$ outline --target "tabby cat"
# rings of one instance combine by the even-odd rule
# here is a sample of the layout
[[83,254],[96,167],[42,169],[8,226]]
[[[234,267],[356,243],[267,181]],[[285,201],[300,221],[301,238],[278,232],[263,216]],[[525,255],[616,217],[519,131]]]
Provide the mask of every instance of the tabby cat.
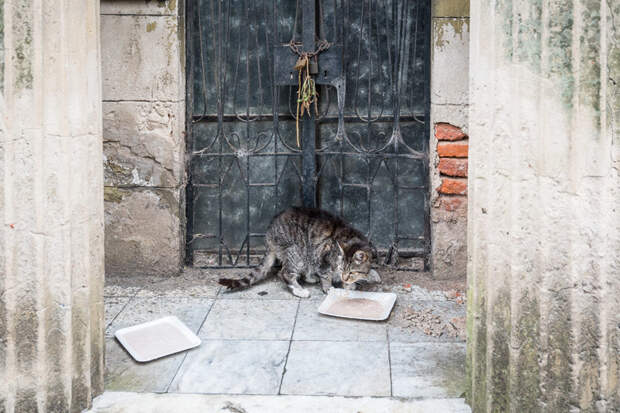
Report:
[[316,283],[320,281],[324,293],[332,286],[356,289],[356,283],[377,283],[382,282],[377,272],[371,268],[371,264],[376,255],[376,250],[364,235],[346,224],[343,220],[319,209],[292,207],[275,216],[268,228],[265,237],[267,252],[261,266],[243,278],[220,278],[219,283],[231,289],[248,287],[270,276],[277,262],[282,263],[278,276],[287,283],[288,287],[295,296],[306,298],[310,296],[310,292],[299,284],[301,278],[308,283]]

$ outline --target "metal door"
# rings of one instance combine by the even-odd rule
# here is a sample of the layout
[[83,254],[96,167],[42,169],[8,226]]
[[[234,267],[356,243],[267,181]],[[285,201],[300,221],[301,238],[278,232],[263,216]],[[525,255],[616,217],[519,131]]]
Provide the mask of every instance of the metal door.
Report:
[[[428,166],[429,106],[429,0],[189,0],[187,7],[187,119],[189,174],[187,193],[187,262],[196,266],[225,267],[257,265],[263,252],[263,236],[273,215],[291,205],[317,206],[340,216],[367,235],[379,249],[383,263],[400,268],[425,267],[430,248]],[[319,97],[318,113],[299,119],[301,146],[297,147],[296,116],[297,73],[293,69],[297,57],[292,50],[314,52],[320,44],[328,47],[313,59]]]

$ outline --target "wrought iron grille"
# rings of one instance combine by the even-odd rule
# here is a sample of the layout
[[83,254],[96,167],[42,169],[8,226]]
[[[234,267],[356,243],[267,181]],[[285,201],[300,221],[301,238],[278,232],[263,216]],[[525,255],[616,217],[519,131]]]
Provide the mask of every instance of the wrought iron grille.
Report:
[[[429,104],[429,49],[430,13],[429,0],[324,0],[320,1],[262,0],[195,0],[187,2],[187,111],[189,182],[187,189],[187,263],[209,267],[256,266],[264,251],[262,238],[273,215],[291,205],[315,205],[340,216],[370,237],[381,253],[384,263],[395,267],[420,269],[426,266],[430,247],[428,168]],[[318,115],[306,116],[300,122],[303,130],[301,148],[296,144],[296,74],[292,69],[296,58],[286,45],[292,41],[311,51],[319,40],[326,40],[332,46],[317,57]]]

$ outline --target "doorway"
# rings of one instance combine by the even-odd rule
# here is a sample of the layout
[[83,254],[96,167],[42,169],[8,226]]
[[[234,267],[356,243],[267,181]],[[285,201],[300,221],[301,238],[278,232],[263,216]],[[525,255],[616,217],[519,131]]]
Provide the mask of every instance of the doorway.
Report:
[[[430,8],[429,1],[351,1],[341,0],[305,1],[264,0],[258,1],[221,1],[201,0],[189,3],[187,29],[187,111],[189,178],[187,189],[187,264],[205,268],[247,267],[258,264],[263,254],[263,237],[272,216],[291,205],[317,206],[341,217],[368,236],[379,250],[382,264],[401,269],[427,270],[430,244],[428,169]],[[301,53],[310,53],[310,67],[317,85],[318,103],[307,116],[297,116],[298,75],[292,68]]]
[[[433,281],[426,271],[430,247],[428,170],[429,106],[428,80],[430,15],[428,0],[368,1],[197,0],[187,3],[187,115],[189,178],[187,193],[187,267],[181,277],[166,279],[108,279],[108,337],[118,328],[167,315],[176,315],[204,341],[197,349],[139,366],[112,340],[107,340],[106,389],[124,391],[293,397],[320,396],[362,396],[380,398],[388,404],[396,399],[452,399],[467,411],[461,397],[465,388],[464,302],[462,281]],[[318,206],[340,216],[367,235],[380,250],[382,284],[368,289],[398,294],[397,303],[387,323],[330,318],[316,312],[324,296],[317,286],[310,286],[310,299],[294,297],[279,280],[271,279],[243,291],[227,292],[215,282],[219,277],[237,275],[239,267],[249,267],[260,263],[264,233],[273,215],[291,205]],[[319,96],[317,108],[296,122],[297,76],[292,67],[303,52],[310,53]]]

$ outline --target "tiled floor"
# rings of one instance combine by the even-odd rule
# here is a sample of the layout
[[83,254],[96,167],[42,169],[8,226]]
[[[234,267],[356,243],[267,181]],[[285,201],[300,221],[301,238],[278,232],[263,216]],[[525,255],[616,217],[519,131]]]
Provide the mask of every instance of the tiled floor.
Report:
[[[322,316],[316,312],[323,294],[313,286],[311,299],[300,299],[291,295],[279,281],[273,280],[240,292],[230,293],[222,291],[209,277],[175,277],[159,282],[125,285],[122,280],[114,280],[106,286],[106,391],[199,393],[212,394],[379,396],[414,398],[455,398],[463,396],[465,380],[465,346],[462,340],[451,338],[431,338],[420,331],[402,330],[395,321],[396,313],[408,304],[418,308],[432,307],[436,313],[446,318],[464,316],[465,306],[447,300],[442,294],[417,288],[411,293],[401,292],[391,318],[386,322],[363,322]],[[134,362],[113,337],[113,332],[120,328],[165,316],[174,314],[200,336],[202,343],[197,349],[144,364]]]

